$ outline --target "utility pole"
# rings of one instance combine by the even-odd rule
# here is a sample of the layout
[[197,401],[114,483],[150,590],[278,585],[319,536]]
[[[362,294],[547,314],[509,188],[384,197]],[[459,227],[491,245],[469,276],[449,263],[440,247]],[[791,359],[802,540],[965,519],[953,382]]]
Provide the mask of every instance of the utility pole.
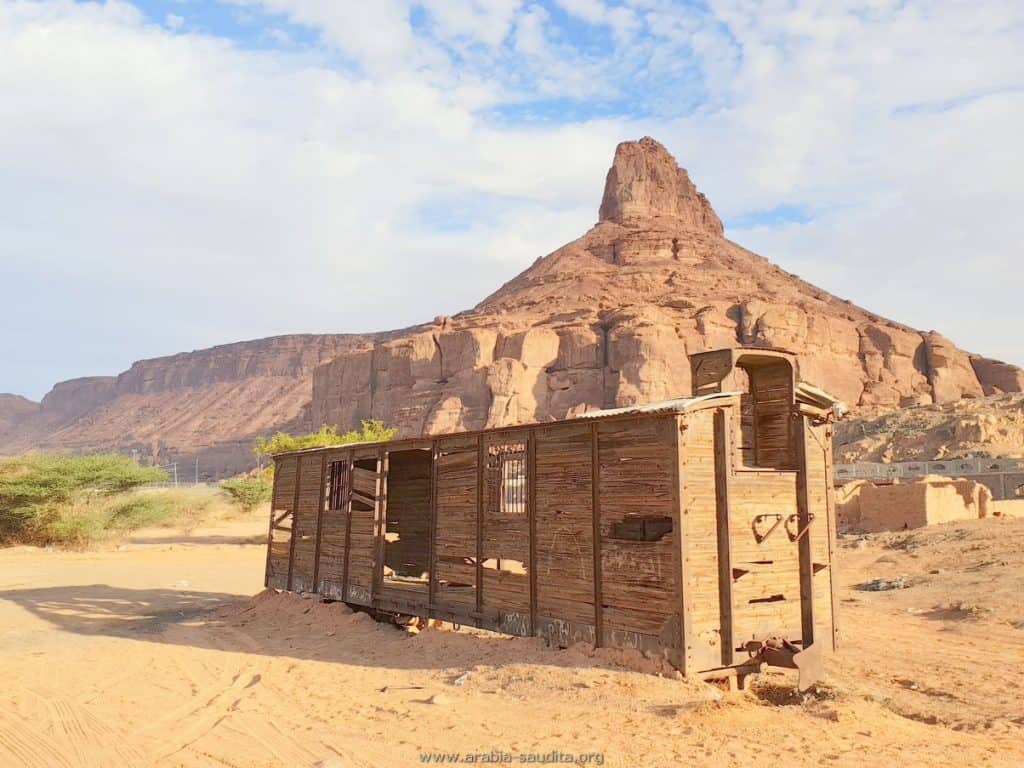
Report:
[[173,471],[174,485],[177,489],[178,485],[178,472],[177,461],[172,464]]
[[195,477],[194,484],[197,485],[199,484],[199,460],[197,455],[195,462]]

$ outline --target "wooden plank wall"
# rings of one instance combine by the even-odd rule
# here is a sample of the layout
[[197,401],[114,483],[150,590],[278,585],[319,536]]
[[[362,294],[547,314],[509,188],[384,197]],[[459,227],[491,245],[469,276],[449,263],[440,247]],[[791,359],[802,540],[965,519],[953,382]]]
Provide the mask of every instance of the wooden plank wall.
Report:
[[628,541],[613,536],[613,526],[632,515],[676,518],[675,417],[603,421],[598,423],[599,454],[600,540],[604,634],[611,639],[616,631],[637,632],[658,637],[678,611],[672,599],[676,592],[674,535],[668,535],[657,541]]
[[[738,646],[749,640],[762,640],[770,634],[784,632],[786,637],[799,638],[801,625],[799,564],[797,546],[790,540],[786,530],[786,520],[797,512],[796,501],[797,472],[793,471],[769,470],[744,470],[733,475],[730,492],[730,536],[734,577],[733,588],[735,639]],[[768,535],[758,543],[755,532]],[[767,514],[755,527],[755,517]],[[774,531],[767,533],[777,521]],[[772,600],[780,595],[782,600]]]
[[793,370],[787,362],[776,364],[755,366],[749,369],[750,391],[753,401],[755,466],[782,469],[795,469],[795,458],[793,442],[790,433],[793,398]]
[[686,662],[695,669],[713,668],[721,665],[720,598],[714,431],[714,409],[684,415],[680,420],[681,432],[681,453],[679,458],[683,480],[683,507],[685,511],[684,574],[684,595],[688,606],[687,617],[689,623]]
[[339,468],[343,475],[346,491],[340,500],[340,505],[336,509],[325,503],[321,520],[319,566],[318,570],[319,582],[317,591],[336,598],[343,597],[345,560],[345,554],[347,539],[349,495],[347,490],[351,483],[351,468],[348,451],[328,452],[326,456],[327,472],[325,479],[325,489],[330,478],[330,467],[333,462],[344,462]]
[[347,570],[347,580],[348,598],[355,602],[361,602],[354,595],[369,603],[375,583],[376,541],[374,527],[378,491],[377,487],[378,473],[382,471],[380,458],[360,457],[355,460],[352,475],[352,496],[349,529],[349,548]]
[[809,511],[815,516],[808,531],[811,547],[811,559],[813,566],[813,601],[815,642],[823,643],[824,649],[834,649],[837,642],[836,636],[833,574],[834,562],[835,514],[830,473],[827,465],[831,463],[831,425],[814,426],[809,423],[806,428],[806,445],[809,502]]
[[295,591],[313,591],[317,533],[323,481],[322,474],[322,466],[323,460],[321,455],[307,455],[298,457],[298,473],[297,505],[294,515],[292,558],[291,589]]
[[435,535],[435,604],[453,610],[476,612],[477,600],[477,556],[478,440],[473,436],[440,439],[436,465],[437,521]]
[[595,625],[592,490],[591,424],[585,423],[578,426],[541,428],[536,431],[536,503],[538,616],[587,625]]
[[530,613],[530,587],[528,569],[530,558],[530,529],[528,504],[503,510],[501,502],[502,456],[510,456],[525,471],[528,446],[528,434],[522,430],[510,432],[488,434],[484,441],[484,453],[486,457],[486,471],[484,477],[483,537],[482,602],[484,614],[497,618],[507,612]]

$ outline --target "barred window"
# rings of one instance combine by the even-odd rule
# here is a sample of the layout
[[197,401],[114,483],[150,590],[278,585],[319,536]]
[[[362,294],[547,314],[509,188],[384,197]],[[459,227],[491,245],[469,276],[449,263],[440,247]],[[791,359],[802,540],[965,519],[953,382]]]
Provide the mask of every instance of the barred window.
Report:
[[332,511],[339,510],[344,510],[348,500],[347,492],[349,483],[349,471],[348,461],[330,461],[328,479],[328,504],[327,509]]

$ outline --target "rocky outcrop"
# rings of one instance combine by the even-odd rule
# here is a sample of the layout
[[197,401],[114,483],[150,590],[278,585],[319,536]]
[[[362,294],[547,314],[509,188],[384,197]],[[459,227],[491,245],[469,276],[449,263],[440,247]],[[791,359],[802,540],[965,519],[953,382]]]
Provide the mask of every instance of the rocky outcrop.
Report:
[[994,395],[1012,392],[1019,392],[1024,391],[1024,370],[1004,362],[974,356],[970,356],[970,363],[983,389],[985,395]]
[[846,419],[836,424],[835,449],[834,456],[837,463],[914,461],[979,457],[1008,458],[1024,458],[1024,395],[1018,392],[957,400],[949,403],[923,405],[905,408],[872,417],[864,416]]
[[85,379],[59,385],[43,402],[39,414],[22,421],[5,440],[0,434],[0,452],[32,446],[83,449],[132,447],[157,461],[198,452],[223,472],[241,469],[251,461],[251,438],[278,429],[306,429],[325,423],[353,429],[363,419],[378,418],[412,436],[561,418],[590,409],[633,404],[690,393],[689,353],[739,344],[788,348],[799,354],[802,378],[826,388],[866,416],[904,406],[948,403],[991,393],[1024,390],[1024,372],[1013,366],[964,353],[936,332],[924,333],[880,317],[817,288],[724,238],[721,221],[686,173],[656,140],[620,143],[606,181],[597,224],[583,236],[542,258],[469,311],[405,330],[370,336],[291,336],[229,345],[138,363],[117,378]]
[[653,217],[667,217],[677,220],[680,225],[719,236],[723,235],[723,225],[705,196],[698,191],[690,179],[686,170],[679,167],[674,159],[662,145],[648,136],[636,142],[623,142],[617,147],[612,167],[607,176],[604,193],[599,211],[599,221],[612,221],[620,223],[649,220]]

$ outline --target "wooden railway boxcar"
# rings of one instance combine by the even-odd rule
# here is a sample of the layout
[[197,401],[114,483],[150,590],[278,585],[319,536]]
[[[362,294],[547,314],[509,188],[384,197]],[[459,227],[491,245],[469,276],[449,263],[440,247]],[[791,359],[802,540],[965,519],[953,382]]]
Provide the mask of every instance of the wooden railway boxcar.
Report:
[[686,675],[740,677],[766,663],[800,668],[803,687],[818,675],[821,654],[837,647],[837,626],[834,587],[835,522],[831,478],[831,425],[836,403],[821,391],[796,381],[794,356],[778,350],[742,348],[692,355],[693,397],[590,413],[566,420],[482,431],[296,451],[277,455],[265,577],[267,587],[314,593],[383,614],[431,617],[516,635],[539,635],[562,647],[577,641],[660,653]]

